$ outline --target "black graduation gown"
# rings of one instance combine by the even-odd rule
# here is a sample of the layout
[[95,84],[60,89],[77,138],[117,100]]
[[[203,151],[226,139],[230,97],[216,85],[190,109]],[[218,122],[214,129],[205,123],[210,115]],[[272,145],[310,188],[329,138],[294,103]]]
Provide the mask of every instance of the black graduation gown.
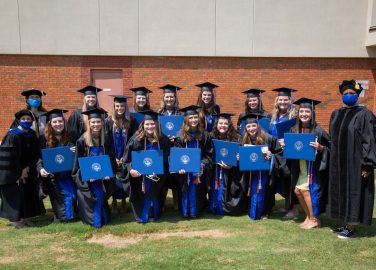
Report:
[[[114,150],[114,156],[116,159],[117,153],[114,137],[113,125],[113,121],[111,116],[110,116],[106,118],[105,123],[105,129],[106,137],[110,140]],[[125,143],[125,147],[128,142],[137,130],[138,126],[136,121],[131,115],[130,119],[130,123],[127,134],[127,138]],[[124,178],[123,180],[123,188],[126,195],[124,196],[128,196],[129,194],[130,185],[128,181],[124,181]],[[117,167],[116,161],[115,163],[115,172],[120,172],[120,176],[122,175],[121,170],[122,172],[122,167]],[[124,153],[121,155],[124,156]],[[124,151],[125,153],[125,148]]]
[[[367,225],[371,225],[373,211],[375,186],[373,170],[376,166],[375,121],[375,115],[365,107],[361,105],[348,108],[336,109],[331,115],[329,132],[331,140],[331,154],[329,170],[329,187],[327,213],[330,217],[342,219],[347,223],[362,223]],[[366,179],[361,176],[361,170],[371,170],[372,172]]]
[[[59,173],[54,173],[53,176],[49,176],[45,178],[41,177],[39,172],[44,166],[42,158],[40,158],[37,163],[37,172],[41,180],[46,186],[47,190],[50,200],[53,211],[57,219],[63,221],[67,221],[66,204],[66,199],[67,195],[64,195],[64,192],[58,183],[59,179],[62,175]],[[47,148],[46,143],[46,139],[43,134],[40,138],[40,143],[41,149]],[[75,198],[72,198],[72,206],[76,209],[77,207]],[[68,143],[67,146],[74,146],[74,143]],[[73,186],[74,185],[73,181],[74,180],[70,179]],[[69,172],[69,176],[71,179],[71,172]],[[59,146],[65,146],[63,145],[56,145]],[[76,194],[73,195],[76,197]]]
[[68,130],[70,134],[70,137],[73,142],[76,142],[80,136],[84,133],[85,129],[82,117],[82,109],[76,109],[76,110],[72,112],[68,120],[67,126],[68,124]]
[[[208,203],[207,197],[206,195],[208,191],[210,183],[211,171],[212,158],[213,154],[213,150],[212,141],[210,135],[205,130],[199,143],[199,147],[201,150],[201,162],[204,166],[202,175],[200,178],[200,183],[196,187],[196,217],[201,213],[203,209]],[[178,194],[179,202],[178,200],[179,209],[183,214],[183,210],[182,200],[183,192],[188,192],[189,188],[187,181],[187,174],[179,175],[181,174],[176,174],[176,178],[178,181]],[[186,148],[186,144],[181,137],[177,137],[175,141],[175,147]]]
[[[222,190],[222,198],[221,200],[222,210],[224,214],[236,216],[237,215],[242,215],[246,213],[247,206],[246,201],[245,186],[244,179],[241,172],[239,170],[239,166],[233,166],[229,169],[223,169]],[[219,168],[217,164],[213,164],[212,167],[211,179],[212,183],[210,187],[210,194],[213,194],[213,186],[215,187],[213,181],[215,181],[216,169],[218,174]],[[210,198],[210,210],[212,213],[212,204],[213,198]],[[240,142],[241,139],[239,134],[237,141]],[[216,210],[218,214],[218,209],[216,209]]]
[[[140,141],[136,138],[137,132],[130,140],[127,145],[123,160],[124,160],[123,166],[124,172],[124,180],[130,182],[130,188],[129,201],[130,201],[135,219],[138,222],[147,222],[147,220],[142,220],[142,214],[144,209],[146,197],[151,198],[153,200],[158,199],[158,212],[160,216],[163,208],[164,200],[163,188],[165,179],[165,175],[157,175],[161,179],[156,182],[151,180],[151,185],[149,189],[146,189],[146,193],[145,195],[142,189],[143,181],[143,176],[135,178],[131,177],[130,171],[132,168],[131,164],[132,160],[132,151],[144,150],[144,140]],[[162,135],[159,139],[159,149],[163,151],[164,167],[164,171],[168,173],[168,159],[170,151],[170,141],[166,136]],[[155,220],[159,218],[154,216]]]
[[26,137],[22,134],[17,134],[10,131],[4,138],[2,141],[2,145],[7,146],[13,146],[17,149],[19,160],[21,170],[29,166],[29,173],[25,184],[18,184],[16,178],[12,179],[12,181],[0,183],[1,185],[1,196],[2,202],[0,215],[5,218],[9,219],[11,221],[18,221],[22,218],[34,217],[45,213],[45,209],[42,198],[40,196],[40,186],[36,172],[36,163],[39,157],[40,150],[39,143],[34,131],[31,130],[33,136]]
[[[209,128],[208,121],[207,117],[210,115],[209,111],[205,110],[204,109],[205,114],[205,118],[203,119],[201,119],[204,127],[207,132],[211,132],[214,125],[215,119],[213,119],[213,122],[211,124],[211,129]],[[213,114],[218,114],[220,113],[220,109],[219,105],[215,104],[214,107]],[[212,114],[211,116],[213,116]]]
[[[76,151],[73,169],[72,172],[72,177],[77,189],[78,213],[82,221],[87,224],[94,226],[94,209],[96,201],[96,197],[90,187],[91,183],[89,182],[83,182],[81,179],[81,174],[79,165],[78,158],[88,156],[88,147],[86,147],[85,141],[83,135],[76,141]],[[105,186],[106,190],[105,195],[106,200],[103,206],[107,211],[108,215],[110,213],[108,205],[107,200],[113,193],[119,190],[114,181],[111,179],[105,182]],[[113,148],[108,138],[105,138],[104,153],[109,156],[113,169],[115,162]]]
[[[314,209],[314,213],[316,217],[321,213],[323,213],[325,210],[327,199],[327,193],[329,165],[329,151],[330,141],[328,133],[323,130],[320,126],[316,126],[314,133],[319,143],[325,147],[321,152],[317,151],[316,157],[314,162],[313,171],[313,178],[312,184],[310,184],[311,201]],[[291,173],[291,194],[293,194],[294,190],[299,178],[300,170],[300,160],[295,160],[289,159],[287,163]],[[290,196],[290,200],[292,199]]]
[[[270,179],[271,177],[270,172],[267,172],[268,177],[269,181],[266,181],[265,190],[264,189],[263,200],[264,200],[262,213],[261,215],[270,215],[271,209],[274,205],[275,204],[274,191],[270,186]],[[272,154],[277,154],[281,152],[281,148],[280,148],[276,138],[269,134],[265,132],[265,142],[268,146],[269,152],[270,150]],[[249,171],[244,171],[242,177],[242,181],[244,184],[244,188],[245,196],[247,196],[250,190],[252,194],[252,187],[250,186],[250,182],[251,172]],[[259,214],[258,212],[258,216],[260,216],[260,212]],[[249,207],[249,205],[246,206]]]

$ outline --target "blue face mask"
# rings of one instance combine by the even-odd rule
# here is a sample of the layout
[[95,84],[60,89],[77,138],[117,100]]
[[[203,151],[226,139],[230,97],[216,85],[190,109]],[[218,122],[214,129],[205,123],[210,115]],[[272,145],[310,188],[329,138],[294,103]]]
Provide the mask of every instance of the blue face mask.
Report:
[[31,129],[31,127],[33,123],[32,121],[20,121],[19,124],[23,129],[27,130]]
[[27,101],[28,105],[30,105],[30,106],[35,108],[39,108],[40,104],[41,106],[41,101],[37,99],[30,99],[28,100]]
[[358,100],[358,95],[356,94],[346,94],[342,96],[342,101],[345,105],[349,106],[353,106]]

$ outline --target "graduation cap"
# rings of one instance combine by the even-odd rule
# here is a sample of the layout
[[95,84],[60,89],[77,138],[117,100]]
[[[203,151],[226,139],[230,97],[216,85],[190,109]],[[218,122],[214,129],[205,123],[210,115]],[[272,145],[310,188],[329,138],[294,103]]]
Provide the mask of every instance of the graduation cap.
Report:
[[158,120],[158,117],[160,114],[152,110],[144,110],[146,111],[138,112],[144,115],[144,120],[143,118],[144,122],[146,120],[151,120],[155,121]]
[[188,106],[184,108],[180,109],[180,111],[184,113],[184,116],[195,115],[199,114],[198,113],[197,109],[202,108],[200,107],[195,105],[192,105]]
[[127,100],[129,97],[121,95],[110,95],[112,98],[113,96],[114,102],[125,103],[127,102]]
[[259,119],[263,118],[263,115],[262,114],[254,113],[250,113],[248,114],[247,114],[241,117],[240,120],[243,121],[244,119],[245,123],[245,124],[254,123],[258,123]]
[[84,94],[84,96],[89,95],[97,95],[97,93],[102,91],[104,89],[101,89],[91,85],[89,85],[79,90],[76,91]]
[[290,88],[282,87],[283,88],[278,88],[271,91],[273,91],[278,92],[278,96],[286,96],[291,97],[293,91],[294,92],[298,91]]
[[231,116],[235,115],[231,113],[218,113],[220,114],[215,114],[212,116],[219,118],[217,119],[221,118],[230,120],[231,118]]
[[180,88],[180,87],[169,84],[166,85],[158,88],[163,89],[163,92],[166,93],[175,93],[182,88]]
[[200,88],[201,90],[201,92],[208,91],[212,92],[213,90],[214,89],[220,87],[216,85],[209,82],[204,82],[206,83],[197,84],[196,86]]
[[321,101],[316,100],[303,97],[294,102],[293,104],[299,105],[299,108],[310,108],[313,112],[315,106],[321,103]]
[[96,108],[92,109],[81,113],[88,116],[88,119],[95,118],[102,118],[103,115],[107,113],[106,111],[100,108]]
[[44,115],[45,115],[47,119],[47,123],[48,122],[54,118],[59,117],[63,117],[64,119],[64,113],[68,112],[68,110],[58,109],[53,109],[43,114]]
[[143,87],[137,87],[129,89],[136,95],[140,95],[147,96],[147,94],[152,93],[152,91],[148,89],[147,88],[142,86]]
[[248,90],[241,92],[247,95],[247,97],[260,97],[260,94],[266,91],[260,89],[254,88],[252,88]]
[[27,98],[31,95],[37,95],[41,97],[46,95],[46,93],[42,90],[40,90],[32,88],[33,89],[23,90],[25,91],[21,92],[21,95],[25,96]]
[[16,113],[15,114],[15,118],[18,120],[20,120],[21,117],[26,115],[31,117],[34,120],[35,119],[33,114],[31,113],[32,112],[26,109],[22,109],[24,110],[21,110]]
[[357,94],[359,96],[363,89],[361,85],[354,80],[344,80],[339,86],[339,90],[342,95],[344,91],[348,89],[350,89],[354,90]]

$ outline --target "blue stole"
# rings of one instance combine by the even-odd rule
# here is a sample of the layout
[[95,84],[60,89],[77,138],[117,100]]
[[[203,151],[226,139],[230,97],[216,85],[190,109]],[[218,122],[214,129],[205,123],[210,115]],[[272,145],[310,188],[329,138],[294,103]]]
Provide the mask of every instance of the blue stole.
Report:
[[215,214],[222,216],[224,215],[223,211],[222,200],[223,189],[224,175],[224,169],[220,166],[217,164],[215,164],[215,173],[212,179],[211,187],[210,206],[209,211],[210,209],[210,213]]
[[210,132],[213,130],[215,121],[216,119],[217,118],[207,113],[205,113],[206,123],[206,129],[209,133]]
[[317,182],[317,177],[315,167],[315,162],[313,161],[306,161],[306,165],[308,178],[309,188],[314,216],[317,217],[320,215],[319,190],[319,188]]
[[[105,200],[104,191],[103,186],[104,188],[103,182],[102,180],[98,180],[91,183],[90,183],[89,187],[93,193],[96,200],[94,208],[93,226],[97,228],[101,227],[103,225],[108,224],[109,220],[109,216],[107,212],[107,209],[104,208]],[[101,146],[93,146],[89,148],[89,156],[97,156],[104,155],[104,148]]]
[[[154,220],[155,221],[157,221],[159,214],[159,206],[158,195],[157,197],[153,199],[149,196],[147,192],[149,191],[152,185],[152,180],[144,176],[142,176],[143,178],[143,182],[145,195],[144,200],[144,205],[141,216],[141,223],[147,223],[149,220],[149,214],[151,206],[153,206]],[[145,150],[159,150],[159,148],[158,144],[146,144]]]
[[[121,159],[124,153],[126,143],[127,139],[127,133],[122,128],[118,128],[114,127],[113,131],[114,145],[115,145],[116,157],[119,161]],[[124,190],[119,190],[113,194],[113,199],[124,199],[126,198],[126,194]],[[122,184],[119,179],[115,178],[116,184],[120,187],[122,187]]]
[[268,172],[270,171],[264,170],[259,170],[257,171],[250,171],[251,182],[249,188],[251,192],[249,192],[248,196],[250,196],[249,205],[249,216],[251,220],[260,219],[263,213],[264,203],[265,191],[266,185],[268,181]]
[[74,207],[75,209],[77,202],[77,194],[75,186],[73,183],[71,176],[71,172],[63,172],[58,174],[57,173],[56,181],[57,179],[57,184],[63,194],[64,199],[65,211],[65,217],[67,221],[73,219],[73,212],[72,208]]
[[[182,215],[185,217],[189,216],[188,215],[188,206],[189,208],[190,216],[192,217],[196,217],[197,213],[196,200],[196,185],[198,185],[198,182],[196,178],[198,177],[198,173],[187,173],[186,179],[188,187],[188,192],[182,192]],[[189,148],[197,148],[199,147],[198,142],[195,138],[195,133],[190,133],[193,139],[191,141],[187,142],[186,147]]]
[[27,133],[16,127],[12,129],[7,132],[7,135],[16,134],[21,136],[25,138],[29,138],[32,137],[35,132],[34,130],[30,129]]

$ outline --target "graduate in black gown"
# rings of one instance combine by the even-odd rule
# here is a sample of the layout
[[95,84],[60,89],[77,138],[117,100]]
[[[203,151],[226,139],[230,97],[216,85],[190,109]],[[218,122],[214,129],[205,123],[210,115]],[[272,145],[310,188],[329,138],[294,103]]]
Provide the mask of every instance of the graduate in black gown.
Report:
[[79,216],[83,222],[97,228],[101,227],[109,223],[110,215],[107,199],[117,190],[115,181],[108,176],[103,179],[90,179],[89,181],[83,182],[81,176],[81,170],[79,165],[78,158],[95,156],[108,155],[113,169],[115,164],[115,160],[113,146],[110,139],[105,137],[104,126],[104,115],[107,113],[102,109],[97,108],[81,113],[88,116],[88,130],[76,141],[76,151],[72,176],[77,189],[78,209]]
[[293,103],[299,106],[297,122],[290,132],[295,133],[312,133],[316,136],[316,141],[310,142],[311,146],[316,149],[316,156],[314,161],[310,161],[293,159],[288,159],[287,163],[291,173],[291,187],[298,199],[306,215],[304,222],[300,224],[300,228],[307,229],[318,228],[320,225],[319,215],[325,211],[327,195],[327,191],[329,164],[329,147],[330,141],[328,133],[321,127],[317,123],[315,119],[315,106],[322,102],[307,98],[301,98]]
[[[272,168],[270,182],[268,186],[267,186],[265,202],[266,202],[265,209],[266,214],[270,215],[272,209],[275,204],[275,193],[278,193],[285,198],[285,207],[284,211],[287,211],[286,215],[282,218],[287,219],[296,219],[298,215],[298,208],[297,210],[298,201],[294,193],[291,193],[291,182],[290,173],[286,161],[280,153],[272,156]],[[296,111],[293,103],[294,101],[292,93],[298,91],[290,88],[283,87],[272,90],[277,93],[277,95],[272,113],[269,129],[269,133],[276,138],[278,138],[276,124],[281,123],[296,117]]]
[[245,94],[246,94],[245,107],[244,112],[240,114],[238,119],[237,126],[239,132],[243,129],[242,125],[242,121],[240,119],[245,115],[251,113],[261,114],[263,118],[271,118],[271,114],[264,110],[261,94],[265,92],[266,91],[256,88],[251,88],[251,89],[241,92]]
[[[26,90],[22,92],[21,91],[21,95],[25,97],[26,107],[26,109],[30,110],[32,112],[34,119],[33,123],[32,128],[35,132],[38,139],[40,135],[44,134],[44,130],[46,125],[46,118],[43,114],[47,111],[46,110],[43,106],[42,101],[42,97],[46,95],[44,91],[36,89],[32,89]],[[10,129],[18,127],[19,121],[15,118],[12,124],[11,125]]]
[[[119,187],[122,186],[121,180],[123,159],[124,153],[126,148],[126,144],[136,131],[138,127],[136,122],[134,118],[130,116],[129,107],[128,109],[127,101],[128,97],[124,96],[117,95],[113,96],[114,100],[112,114],[105,119],[105,126],[106,138],[110,138],[111,142],[114,146],[116,165],[116,180]],[[126,211],[126,202],[125,200],[128,195],[129,191],[129,183],[124,183],[125,186],[117,192],[112,196],[112,211],[117,212]],[[121,200],[121,207],[118,206],[117,200]]]
[[82,112],[89,110],[96,109],[94,108],[99,108],[97,93],[103,90],[94,86],[89,85],[77,91],[84,95],[83,101],[83,105],[81,109],[77,109],[72,112],[68,120],[68,130],[70,134],[70,137],[73,142],[76,142],[81,135],[85,132],[87,128],[88,122],[87,116],[83,115],[82,116]]
[[[45,210],[42,199],[39,195],[39,186],[36,175],[36,163],[39,157],[39,143],[35,133],[31,128],[34,118],[33,114],[29,110],[25,109],[16,113],[15,116],[18,121],[19,126],[8,131],[2,142],[1,149],[3,157],[3,151],[8,152],[8,159],[2,160],[2,162],[7,161],[1,169],[0,176],[0,193],[1,201],[0,216],[8,219],[15,228],[20,228],[33,224],[25,218],[28,218],[44,214]],[[10,174],[3,170],[9,170],[15,172]]]
[[206,82],[201,84],[195,85],[200,88],[200,92],[197,101],[196,105],[200,108],[198,109],[199,113],[199,116],[205,130],[210,133],[213,129],[216,118],[214,115],[220,113],[220,107],[216,104],[215,95],[215,88],[218,88],[218,86],[209,82]]
[[[62,221],[69,221],[74,219],[74,212],[77,208],[77,192],[71,175],[71,171],[61,172],[52,174],[45,169],[44,166],[43,160],[40,158],[37,164],[37,170],[39,174],[46,186],[49,196],[54,214],[54,218],[55,222]],[[47,125],[45,130],[45,134],[40,137],[41,149],[51,148],[65,146],[70,146],[72,152],[75,152],[75,146],[70,140],[65,121],[64,114],[68,110],[54,109],[46,113],[47,121]]]
[[[223,216],[224,214],[233,215],[241,215],[246,213],[247,206],[246,202],[245,185],[244,180],[241,176],[238,166],[229,166],[223,162],[221,163],[212,165],[212,174],[210,188],[210,200],[209,209],[212,214]],[[241,138],[233,126],[231,119],[232,114],[226,113],[216,114],[217,120],[214,125],[214,128],[211,134],[211,139],[240,143]]]
[[[269,211],[265,210],[266,200],[266,189],[270,179],[270,170],[255,170],[251,171],[247,171],[243,172],[243,180],[245,183],[248,200],[248,214],[251,220],[256,220],[261,218],[266,219],[269,217]],[[281,150],[275,137],[274,137],[262,130],[259,121],[263,116],[259,114],[254,114],[250,113],[242,117],[241,120],[245,120],[245,129],[241,144],[244,146],[261,145],[266,145],[268,148],[263,151],[264,159],[270,160],[273,154],[278,154]]]
[[130,182],[130,201],[136,222],[145,223],[149,222],[152,217],[155,222],[159,219],[163,207],[164,199],[163,186],[164,188],[165,175],[141,175],[139,171],[135,170],[132,166],[132,151],[149,150],[163,150],[163,154],[164,172],[168,172],[168,158],[170,150],[170,140],[165,136],[160,134],[158,118],[158,113],[151,111],[144,111],[144,120],[140,125],[138,130],[130,140],[128,143],[124,157],[124,166],[125,179]]
[[203,209],[207,204],[207,193],[210,182],[211,170],[211,166],[213,151],[212,142],[209,134],[205,131],[199,118],[198,106],[192,105],[181,109],[185,116],[183,126],[179,135],[175,141],[175,147],[188,148],[201,148],[201,168],[200,172],[194,173],[187,173],[183,170],[179,171],[179,175],[177,175],[178,183],[179,187],[178,191],[179,199],[179,208],[183,217],[188,217],[195,218],[200,215]]
[[[159,88],[163,90],[163,95],[160,109],[157,111],[162,115],[170,116],[173,115],[180,115],[179,109],[178,92],[181,88],[175,85],[168,84]],[[174,174],[169,174],[169,172],[165,172],[166,175],[165,188],[164,187],[165,196],[167,196],[168,189],[172,190],[174,208],[177,210],[178,208],[178,191],[177,180]],[[168,136],[171,142],[171,146],[173,146],[175,140],[175,136]]]
[[143,87],[137,87],[129,89],[134,93],[133,96],[133,108],[130,109],[131,112],[139,112],[146,111],[150,110],[150,101],[149,94],[153,92],[147,88],[142,86]]
[[331,142],[330,148],[331,152],[329,172],[329,188],[327,213],[330,217],[340,219],[345,223],[344,227],[336,228],[332,231],[338,233],[338,237],[344,239],[353,236],[355,232],[355,226],[360,223],[367,225],[371,224],[373,211],[375,186],[374,179],[374,168],[376,167],[375,118],[374,114],[363,105],[358,103],[358,98],[362,90],[361,86],[353,80],[348,81],[343,81],[339,88],[342,97],[343,107],[334,111],[331,116],[329,131]]

